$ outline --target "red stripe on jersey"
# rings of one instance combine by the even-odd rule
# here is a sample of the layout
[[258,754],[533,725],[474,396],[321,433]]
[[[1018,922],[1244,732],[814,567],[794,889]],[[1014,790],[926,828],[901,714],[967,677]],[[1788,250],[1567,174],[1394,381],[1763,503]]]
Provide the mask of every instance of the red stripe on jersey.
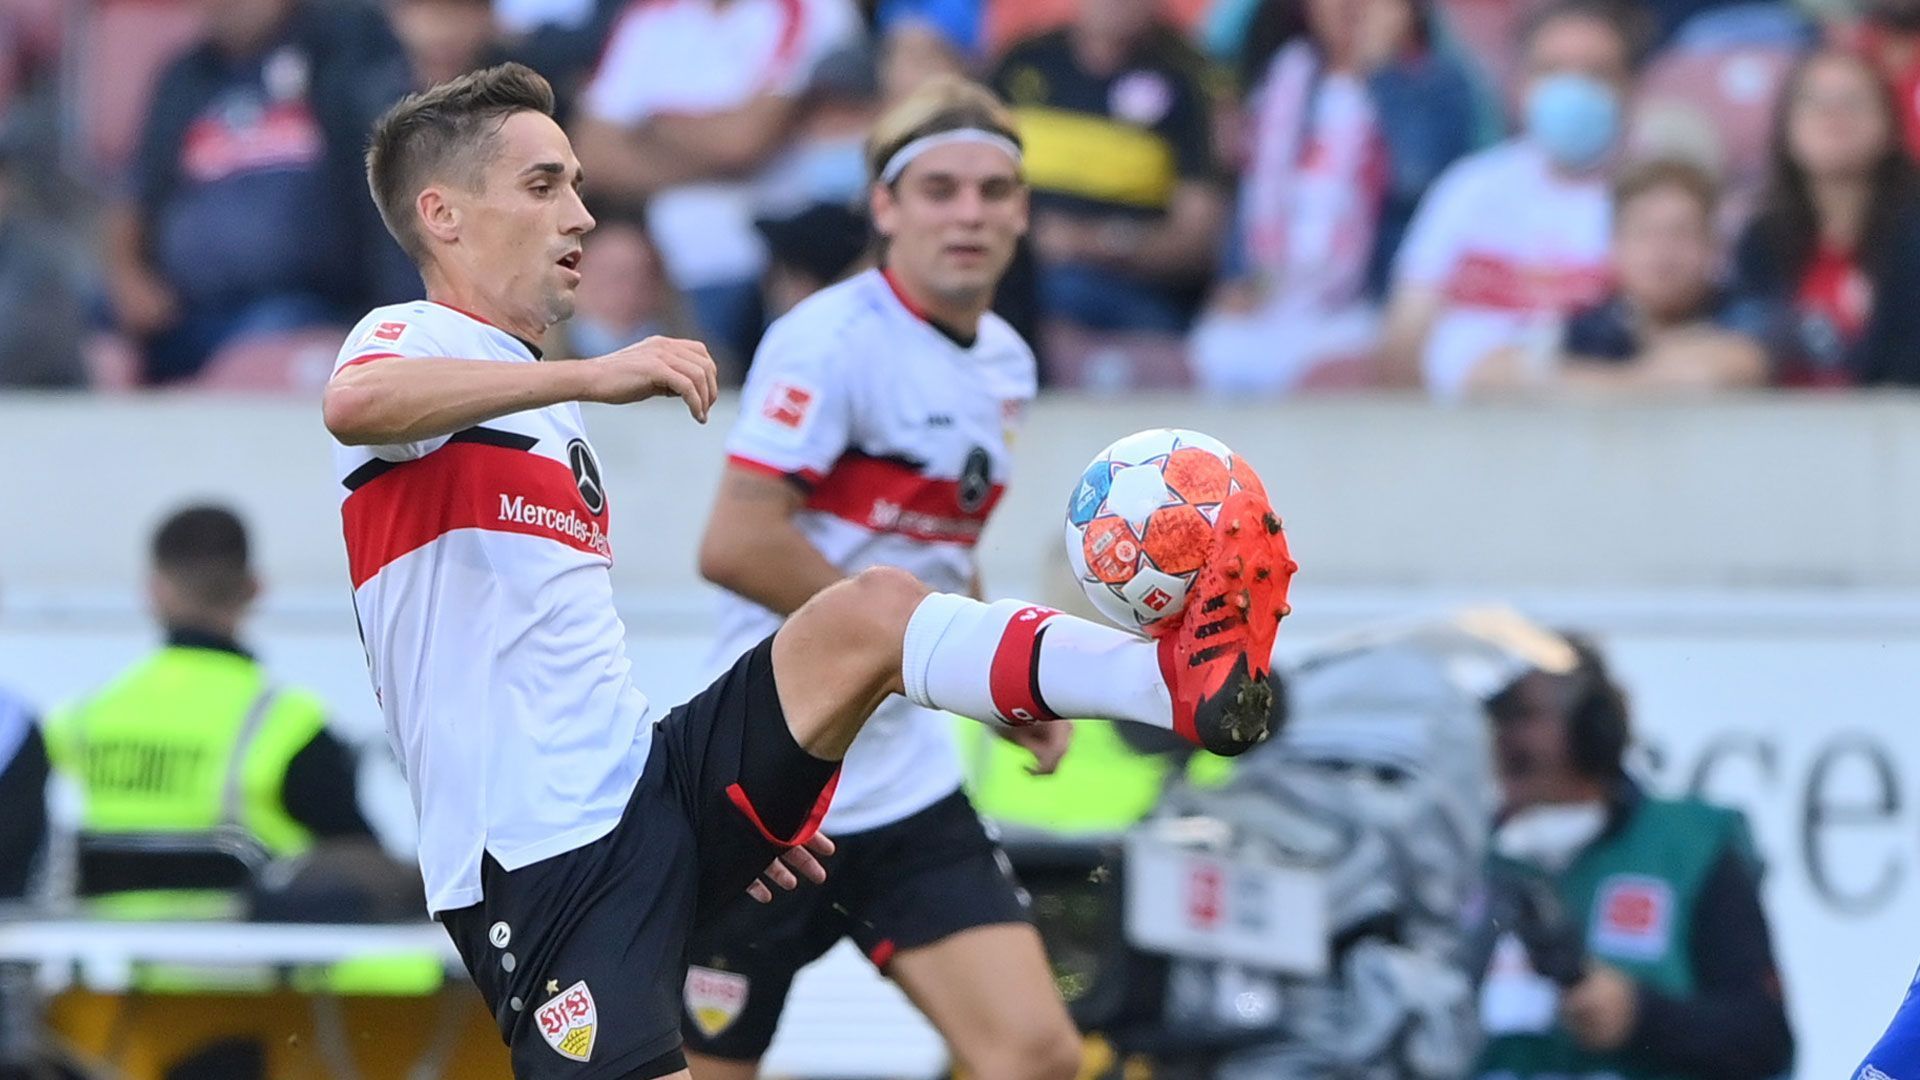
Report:
[[1604,266],[1527,264],[1498,253],[1468,252],[1459,258],[1444,289],[1449,300],[1460,305],[1515,312],[1542,311],[1565,312],[1602,299],[1610,286],[1611,274]]
[[959,481],[924,476],[908,463],[850,453],[842,457],[816,486],[805,504],[808,509],[828,513],[872,531],[898,534],[917,540],[975,545],[987,519],[1002,494],[1004,485],[992,484],[975,509],[963,508]]
[[399,357],[401,354],[390,352],[382,352],[357,357],[342,364],[334,373],[335,375],[349,368],[375,360]]
[[993,706],[1002,721],[1014,726],[1024,726],[1041,721],[1058,720],[1057,716],[1041,701],[1037,684],[1037,645],[1042,627],[1058,614],[1057,610],[1036,605],[1022,608],[1010,618],[990,663],[989,688]]
[[352,587],[357,589],[392,562],[456,529],[479,529],[544,537],[610,560],[607,516],[588,513],[568,465],[527,451],[478,443],[452,442],[414,461],[401,463],[354,490],[341,505]]

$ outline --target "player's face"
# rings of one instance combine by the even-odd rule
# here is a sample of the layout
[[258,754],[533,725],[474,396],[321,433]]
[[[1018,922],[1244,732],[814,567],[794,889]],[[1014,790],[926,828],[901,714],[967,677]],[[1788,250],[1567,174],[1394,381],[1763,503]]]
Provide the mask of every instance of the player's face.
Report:
[[1013,160],[1002,150],[981,143],[952,143],[930,149],[913,161],[891,187],[876,184],[872,204],[875,226],[888,240],[887,266],[927,291],[955,301],[971,303],[992,295],[1028,225],[1028,192]]
[[467,249],[468,265],[500,303],[544,326],[562,321],[573,314],[583,237],[595,224],[580,198],[581,169],[564,132],[551,118],[534,112],[519,112],[505,119],[498,136],[498,152],[485,168],[481,191],[451,193],[460,211],[460,245]]

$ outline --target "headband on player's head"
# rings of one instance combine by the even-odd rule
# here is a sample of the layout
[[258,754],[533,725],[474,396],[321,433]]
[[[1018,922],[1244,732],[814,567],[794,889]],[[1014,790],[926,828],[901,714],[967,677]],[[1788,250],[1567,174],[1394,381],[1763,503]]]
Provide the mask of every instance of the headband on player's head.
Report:
[[1019,145],[1004,135],[983,129],[970,127],[940,131],[909,141],[889,157],[879,173],[879,182],[890,185],[895,182],[913,160],[930,150],[953,143],[976,143],[990,146],[1005,152],[1018,167],[1023,159]]

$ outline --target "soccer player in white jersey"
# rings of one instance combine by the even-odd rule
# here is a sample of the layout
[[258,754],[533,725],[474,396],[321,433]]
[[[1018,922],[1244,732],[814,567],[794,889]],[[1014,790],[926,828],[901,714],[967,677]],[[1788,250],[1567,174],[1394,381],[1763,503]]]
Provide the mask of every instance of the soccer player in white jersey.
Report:
[[[965,594],[977,586],[974,545],[1008,477],[1010,431],[1036,390],[1036,364],[1029,346],[988,307],[1028,220],[1018,137],[1007,109],[985,88],[951,77],[931,81],[880,119],[867,144],[872,215],[886,248],[881,266],[815,294],[772,325],[755,356],[702,551],[704,576],[727,589],[715,659],[729,664],[822,590],[869,566],[898,566],[935,588]],[[684,1022],[695,1080],[750,1080],[773,1035],[795,973],[847,935],[926,1012],[968,1074],[1000,1080],[1066,1080],[1079,1073],[1079,1041],[1006,860],[962,792],[960,760],[943,715],[896,696],[880,707],[849,749],[824,827],[837,844],[832,881],[761,904],[739,901],[693,937]],[[1035,752],[1037,771],[1052,772],[1072,731],[1068,724],[1039,724],[1001,730]]]
[[[686,1075],[679,1018],[689,933],[737,893],[824,875],[810,854],[843,757],[868,717],[891,695],[1005,727],[1069,716],[1137,720],[1173,730],[1216,753],[1237,754],[1266,736],[1279,711],[1268,662],[1292,569],[1278,521],[1257,491],[1240,491],[1221,507],[1213,557],[1199,575],[1181,626],[1155,642],[1015,600],[991,604],[931,589],[903,569],[875,566],[822,590],[690,702],[661,711],[633,685],[607,571],[612,555],[607,489],[575,402],[619,404],[673,394],[703,423],[718,392],[713,361],[698,343],[654,338],[595,359],[544,364],[532,343],[571,313],[583,241],[593,223],[579,197],[580,165],[552,114],[552,89],[531,69],[509,64],[464,76],[401,101],[376,126],[368,154],[369,183],[387,226],[420,266],[429,300],[375,309],[350,333],[322,400],[333,439],[353,593],[375,691],[413,793],[429,909],[447,928],[510,1047],[516,1077],[621,1080]],[[697,496],[664,476],[649,513],[670,513]]]

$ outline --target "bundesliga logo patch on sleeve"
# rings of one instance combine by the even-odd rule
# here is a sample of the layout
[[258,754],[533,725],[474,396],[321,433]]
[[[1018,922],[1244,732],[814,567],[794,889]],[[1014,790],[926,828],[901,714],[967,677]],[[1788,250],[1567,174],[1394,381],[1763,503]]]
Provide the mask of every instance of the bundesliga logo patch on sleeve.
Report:
[[387,345],[397,345],[408,328],[408,323],[399,321],[384,321],[371,328],[361,340],[361,346],[374,344]]
[[569,1059],[582,1062],[590,1061],[597,1028],[597,1011],[590,991],[583,979],[562,991],[535,1012],[535,1021],[543,1037],[556,1052]]
[[811,389],[785,381],[776,381],[770,389],[762,409],[763,417],[783,427],[797,431],[803,427],[815,401],[816,395]]

